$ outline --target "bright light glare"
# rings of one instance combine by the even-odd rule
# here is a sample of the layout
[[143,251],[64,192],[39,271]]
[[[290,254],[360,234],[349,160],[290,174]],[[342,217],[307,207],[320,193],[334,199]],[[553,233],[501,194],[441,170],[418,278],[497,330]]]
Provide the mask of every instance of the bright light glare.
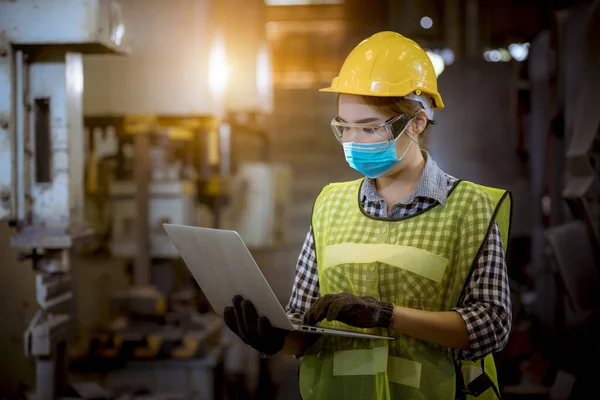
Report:
[[528,43],[520,44],[522,43],[514,43],[510,45],[509,44],[508,50],[510,54],[515,60],[520,62],[526,60],[528,56],[528,53],[530,44]]
[[502,59],[502,55],[500,51],[496,50],[489,50],[484,53],[484,57],[486,61],[491,62],[500,62]]
[[436,76],[437,77],[442,73],[445,67],[444,66],[444,62],[443,58],[439,55],[430,51],[427,52],[427,53],[433,65]]
[[272,100],[273,102],[272,89],[273,85],[272,68],[271,50],[268,43],[264,42],[259,50],[257,57],[257,72],[256,81],[259,98],[261,103],[260,106],[269,114],[272,110]]
[[497,50],[500,52],[502,62],[508,62],[512,59],[510,54],[508,50],[504,48],[501,48]]
[[505,48],[500,48],[488,50],[484,52],[484,59],[489,62],[510,62],[513,58],[517,61],[523,61],[527,57],[528,47],[530,45],[517,45],[511,44],[508,50]]
[[217,34],[213,40],[209,54],[209,85],[211,92],[215,97],[220,98],[223,96],[226,89],[228,78],[228,69],[225,45],[223,38],[220,34]]
[[421,26],[425,29],[429,29],[432,27],[433,23],[432,19],[430,17],[426,16],[425,16],[421,18],[420,22]]
[[116,2],[112,2],[110,5],[110,15],[111,23],[110,40],[117,46],[121,46],[125,33],[125,26],[123,20],[123,16],[120,4]]
[[455,59],[455,55],[452,49],[450,48],[443,48],[439,53],[443,60],[446,65],[450,65],[454,63]]

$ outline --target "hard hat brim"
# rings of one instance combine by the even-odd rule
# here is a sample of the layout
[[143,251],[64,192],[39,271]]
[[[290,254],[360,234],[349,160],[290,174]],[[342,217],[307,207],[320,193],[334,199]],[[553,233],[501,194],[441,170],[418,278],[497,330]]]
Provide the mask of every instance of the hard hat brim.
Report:
[[[363,96],[378,97],[403,97],[411,93],[407,93],[402,95],[392,95],[388,93],[379,93],[371,91],[349,90],[346,89],[342,90],[330,86],[323,88],[317,90],[320,92],[346,94]],[[431,109],[438,110],[442,110],[445,106],[440,96],[437,92],[433,94],[429,94],[435,99],[435,105],[437,105]]]

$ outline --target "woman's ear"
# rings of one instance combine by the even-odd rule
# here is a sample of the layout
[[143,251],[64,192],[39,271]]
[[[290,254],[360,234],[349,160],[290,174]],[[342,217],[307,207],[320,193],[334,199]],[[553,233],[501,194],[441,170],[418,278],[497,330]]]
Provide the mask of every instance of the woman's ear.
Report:
[[417,136],[421,134],[426,129],[428,122],[428,118],[426,112],[422,109],[421,108],[414,116],[412,124],[412,130],[413,135]]

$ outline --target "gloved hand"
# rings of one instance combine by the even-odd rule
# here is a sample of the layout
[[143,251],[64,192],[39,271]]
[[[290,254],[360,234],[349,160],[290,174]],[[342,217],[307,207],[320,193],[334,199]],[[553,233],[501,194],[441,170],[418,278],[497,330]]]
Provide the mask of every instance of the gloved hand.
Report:
[[318,299],[311,307],[304,317],[304,323],[311,325],[315,325],[320,321],[324,319],[331,321],[336,320],[349,325],[361,328],[367,328],[382,327],[387,328],[391,325],[394,307],[392,303],[386,302],[381,302],[372,297],[361,297],[348,293],[340,293],[338,294],[328,294]]
[[289,332],[282,329],[272,327],[270,321],[265,317],[259,317],[256,309],[251,302],[242,298],[242,296],[236,295],[233,299],[233,306],[226,307],[223,314],[225,322],[229,329],[238,336],[240,337],[243,342],[260,352],[268,355],[272,355],[279,352],[284,347],[285,338]]

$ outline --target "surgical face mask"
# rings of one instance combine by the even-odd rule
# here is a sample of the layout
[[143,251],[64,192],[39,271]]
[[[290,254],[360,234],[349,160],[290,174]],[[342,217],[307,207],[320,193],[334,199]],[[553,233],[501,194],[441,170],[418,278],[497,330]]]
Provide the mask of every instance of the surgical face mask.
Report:
[[400,158],[397,156],[396,145],[398,138],[402,136],[409,124],[406,124],[403,130],[392,140],[374,143],[365,143],[347,142],[343,143],[345,157],[349,165],[360,173],[369,178],[376,179],[392,169],[401,162],[413,143],[412,139]]

